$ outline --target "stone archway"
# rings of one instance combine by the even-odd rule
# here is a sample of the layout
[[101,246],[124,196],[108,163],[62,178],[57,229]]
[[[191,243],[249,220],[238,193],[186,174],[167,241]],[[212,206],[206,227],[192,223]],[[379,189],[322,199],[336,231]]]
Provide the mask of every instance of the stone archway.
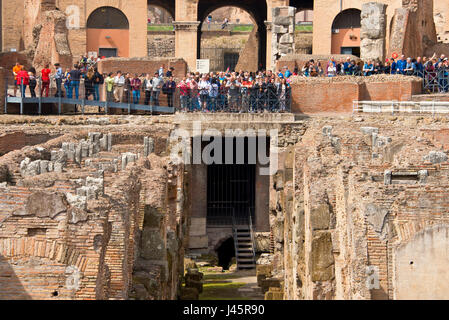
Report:
[[[197,18],[199,22],[197,44],[197,58],[201,58],[201,32],[203,23],[209,14],[220,8],[227,7],[236,7],[241,9],[248,13],[253,21],[255,27],[253,39],[249,39],[250,43],[256,46],[258,50],[255,52],[253,48],[250,52],[246,51],[245,55],[251,55],[250,60],[257,61],[253,69],[257,69],[259,67],[265,68],[267,59],[266,57],[267,53],[266,51],[267,45],[267,29],[265,23],[267,19],[267,5],[266,1],[249,0],[245,1],[233,0],[220,0],[212,1],[200,0],[198,4],[198,13]],[[256,70],[248,70],[251,71],[258,71]]]
[[361,10],[352,8],[344,10],[337,15],[333,21],[332,27],[331,48],[331,54],[343,54],[360,56],[360,41],[361,19]]

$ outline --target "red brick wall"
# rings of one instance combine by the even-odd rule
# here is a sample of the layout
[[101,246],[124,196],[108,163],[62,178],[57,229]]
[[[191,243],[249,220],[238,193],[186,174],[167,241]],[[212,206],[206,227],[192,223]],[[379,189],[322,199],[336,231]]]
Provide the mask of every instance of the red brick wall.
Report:
[[390,82],[368,82],[360,86],[360,93],[359,100],[370,101],[391,100],[406,101],[411,100],[412,96],[413,95],[421,93],[422,86],[421,82],[415,81],[411,82],[398,82],[394,83]]
[[412,95],[421,93],[421,81],[383,82],[368,82],[360,84],[352,82],[335,82],[331,83],[323,82],[316,82],[311,80],[310,82],[306,81],[292,84],[292,113],[315,113],[330,112],[347,113],[352,112],[353,100],[363,100],[376,101],[389,100],[406,101],[411,100]]
[[328,83],[306,82],[295,84],[292,85],[292,113],[308,113],[331,112],[337,112],[341,113],[348,112],[352,112],[352,108],[353,100],[357,100],[359,95],[359,86],[355,83],[342,83],[344,82],[330,84]]

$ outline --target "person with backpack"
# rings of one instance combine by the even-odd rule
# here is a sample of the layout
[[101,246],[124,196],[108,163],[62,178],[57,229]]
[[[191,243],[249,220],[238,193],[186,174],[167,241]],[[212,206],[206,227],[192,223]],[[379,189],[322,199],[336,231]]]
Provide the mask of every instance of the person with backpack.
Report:
[[104,84],[104,78],[102,74],[98,72],[98,68],[96,66],[94,69],[94,80],[93,87],[94,99],[95,101],[99,101],[100,97],[100,93],[99,90],[100,86]]
[[213,77],[210,84],[209,89],[209,102],[210,102],[208,107],[209,111],[214,113],[216,112],[217,100],[217,99],[219,95],[219,82],[217,78],[215,77]]
[[28,71],[29,79],[29,88],[31,96],[31,97],[35,98],[36,96],[35,88],[37,87],[37,83],[35,71],[30,69],[29,73]]

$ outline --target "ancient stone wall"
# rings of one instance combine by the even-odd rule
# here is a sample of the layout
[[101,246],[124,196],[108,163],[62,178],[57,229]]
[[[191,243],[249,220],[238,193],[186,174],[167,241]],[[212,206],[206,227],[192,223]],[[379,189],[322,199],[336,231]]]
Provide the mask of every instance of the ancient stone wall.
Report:
[[176,299],[183,271],[184,214],[182,197],[183,179],[178,177],[182,169],[170,164],[167,158],[161,157],[165,151],[168,127],[161,126],[131,134],[128,129],[122,136],[119,131],[110,130],[106,135],[103,124],[91,132],[87,127],[68,133],[42,144],[12,151],[0,158],[0,186],[2,190],[0,200],[0,268],[3,272],[0,276],[1,298],[6,299]]
[[272,36],[271,43],[271,63],[270,68],[273,69],[277,60],[286,55],[291,54],[295,52],[295,43],[294,39],[295,35],[295,20],[296,8],[292,7],[277,7],[272,9],[272,20],[271,32]]
[[[390,118],[366,117],[349,117],[346,125],[330,118],[307,123],[307,129],[299,132],[299,141],[293,149],[295,190],[291,214],[285,214],[283,248],[284,264],[280,267],[273,263],[273,273],[280,272],[284,278],[281,282],[285,299],[428,299],[442,297],[448,292],[449,288],[440,281],[446,276],[437,271],[446,258],[447,243],[448,207],[444,189],[448,183],[447,176],[448,164],[447,147],[442,147],[442,142],[447,140],[447,119],[414,118],[398,117]],[[281,197],[289,198],[290,191],[286,189]],[[430,279],[429,274],[441,274]]]

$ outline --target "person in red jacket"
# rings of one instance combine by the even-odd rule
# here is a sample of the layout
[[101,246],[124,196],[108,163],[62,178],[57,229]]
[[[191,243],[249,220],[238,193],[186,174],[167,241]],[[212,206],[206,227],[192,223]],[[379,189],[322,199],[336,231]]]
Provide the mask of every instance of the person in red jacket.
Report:
[[40,94],[41,98],[43,95],[44,90],[46,93],[46,97],[50,96],[49,95],[50,77],[51,70],[49,69],[49,65],[47,64],[44,69],[43,68],[41,72],[42,76],[41,75],[42,84]]
[[25,69],[24,66],[17,74],[17,82],[19,85],[21,91],[22,97],[25,97],[25,90],[29,83],[29,77],[28,73]]

